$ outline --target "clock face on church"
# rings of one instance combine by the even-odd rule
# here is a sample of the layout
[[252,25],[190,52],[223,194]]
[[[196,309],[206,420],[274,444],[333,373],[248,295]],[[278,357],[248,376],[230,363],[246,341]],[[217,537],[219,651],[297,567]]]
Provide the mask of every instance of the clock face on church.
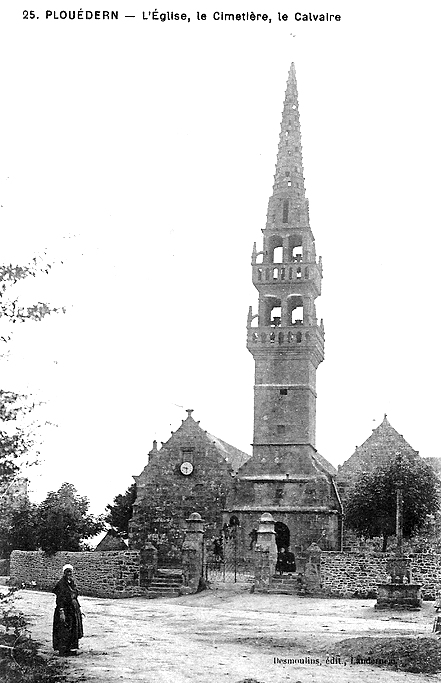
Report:
[[184,475],[190,475],[193,471],[193,466],[191,462],[186,461],[181,464],[180,469],[181,473]]

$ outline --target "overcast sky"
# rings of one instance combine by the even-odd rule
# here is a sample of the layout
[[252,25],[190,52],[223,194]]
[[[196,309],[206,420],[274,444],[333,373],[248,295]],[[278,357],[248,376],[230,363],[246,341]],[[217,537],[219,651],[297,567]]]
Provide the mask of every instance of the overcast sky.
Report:
[[[154,439],[165,442],[191,408],[204,429],[249,453],[253,426],[253,359],[246,349],[247,306],[258,302],[251,280],[250,257],[254,240],[260,246],[273,179],[286,81],[291,60],[296,63],[306,186],[312,227],[324,267],[323,292],[316,305],[325,325],[325,360],[317,372],[317,449],[336,466],[346,460],[387,414],[391,423],[422,456],[439,455],[439,401],[440,119],[440,2],[384,2],[282,3],[203,4],[207,22],[196,22],[197,3],[190,0],[170,9],[190,14],[191,22],[141,20],[143,10],[155,9],[136,0],[98,8],[120,10],[119,21],[45,19],[45,4],[32,3],[39,20],[22,19],[24,7],[11,3],[0,9],[0,57],[3,64],[0,171],[1,259],[21,262],[45,250],[57,264],[49,276],[22,285],[23,301],[47,301],[67,307],[66,315],[17,327],[8,357],[0,361],[3,388],[30,392],[44,403],[36,417],[54,424],[41,430],[43,464],[29,472],[33,498],[39,500],[67,480],[91,500],[92,509],[98,513],[141,472]],[[273,23],[213,21],[213,10],[269,12]],[[295,22],[294,13],[327,11],[342,16],[339,22]],[[277,11],[289,14],[288,22],[277,21]]]

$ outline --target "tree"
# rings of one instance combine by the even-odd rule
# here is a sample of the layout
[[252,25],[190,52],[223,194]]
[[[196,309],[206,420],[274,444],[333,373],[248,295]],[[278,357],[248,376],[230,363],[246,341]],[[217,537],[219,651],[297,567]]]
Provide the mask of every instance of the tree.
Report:
[[98,534],[105,528],[104,520],[100,517],[96,517],[88,513],[89,505],[88,499],[79,495],[72,484],[64,483],[57,492],[49,492],[45,500],[38,506],[37,515],[37,535],[40,548],[48,554],[53,554],[59,550],[78,551],[82,549],[82,541]]
[[16,504],[11,504],[6,500],[2,499],[0,506],[0,557],[8,557],[13,550],[36,550],[38,547],[38,541],[36,531],[37,522],[36,518],[37,506],[31,503],[26,496]]
[[136,499],[136,485],[134,482],[126,491],[124,494],[120,494],[115,497],[113,501],[113,505],[107,505],[106,508],[107,514],[104,520],[119,532],[122,537],[127,538],[129,529],[129,522],[133,513],[133,504]]
[[20,426],[15,425],[13,430],[9,428],[10,423],[17,420],[18,416],[28,413],[33,409],[34,404],[30,402],[27,396],[11,391],[0,390],[0,493],[2,493],[13,479],[17,476],[21,468],[25,464],[29,464],[26,460],[26,456],[30,453],[35,444],[34,438],[31,431]]
[[17,265],[0,265],[0,317],[1,321],[0,334],[0,341],[6,343],[10,341],[12,332],[9,325],[19,322],[24,322],[30,320],[42,320],[45,316],[55,312],[65,311],[65,308],[60,308],[52,307],[46,303],[39,302],[30,306],[21,306],[18,296],[14,296],[15,291],[14,288],[19,282],[24,280],[29,277],[36,277],[39,273],[48,274],[53,265],[45,262],[45,253],[42,257],[34,257],[29,264],[23,266]]
[[409,538],[426,525],[428,515],[435,514],[440,507],[438,482],[432,467],[419,458],[403,457],[401,461],[397,459],[369,473],[364,473],[349,491],[345,511],[345,522],[348,527],[369,538],[383,536],[383,552],[386,551],[388,538],[396,533],[396,498],[397,482],[402,481],[403,499],[403,536]]
[[[6,345],[12,339],[12,325],[30,320],[41,321],[46,315],[66,310],[54,307],[42,302],[28,306],[21,305],[16,290],[18,283],[30,277],[36,278],[39,273],[48,274],[53,265],[45,262],[45,253],[41,258],[34,257],[29,264],[23,266],[10,264],[6,265],[0,265],[0,344]],[[11,423],[19,417],[31,411],[34,406],[28,397],[13,391],[0,390],[0,496],[12,479],[17,475],[27,456],[35,444],[32,431],[21,426],[11,429]],[[6,355],[6,351],[0,355]]]

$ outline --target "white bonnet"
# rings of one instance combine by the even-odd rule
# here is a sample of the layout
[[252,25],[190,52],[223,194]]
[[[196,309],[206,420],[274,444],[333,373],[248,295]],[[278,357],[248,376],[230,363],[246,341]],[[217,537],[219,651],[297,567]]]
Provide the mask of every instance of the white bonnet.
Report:
[[70,570],[73,571],[73,566],[70,564],[65,564],[62,569],[62,573],[64,574],[66,570]]

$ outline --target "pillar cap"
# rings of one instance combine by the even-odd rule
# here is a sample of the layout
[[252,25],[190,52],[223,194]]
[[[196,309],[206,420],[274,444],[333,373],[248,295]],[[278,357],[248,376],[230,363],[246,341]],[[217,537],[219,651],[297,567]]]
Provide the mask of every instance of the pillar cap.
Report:
[[272,515],[273,514],[266,512],[268,513],[263,513],[259,521],[262,522],[273,522],[275,521]]

